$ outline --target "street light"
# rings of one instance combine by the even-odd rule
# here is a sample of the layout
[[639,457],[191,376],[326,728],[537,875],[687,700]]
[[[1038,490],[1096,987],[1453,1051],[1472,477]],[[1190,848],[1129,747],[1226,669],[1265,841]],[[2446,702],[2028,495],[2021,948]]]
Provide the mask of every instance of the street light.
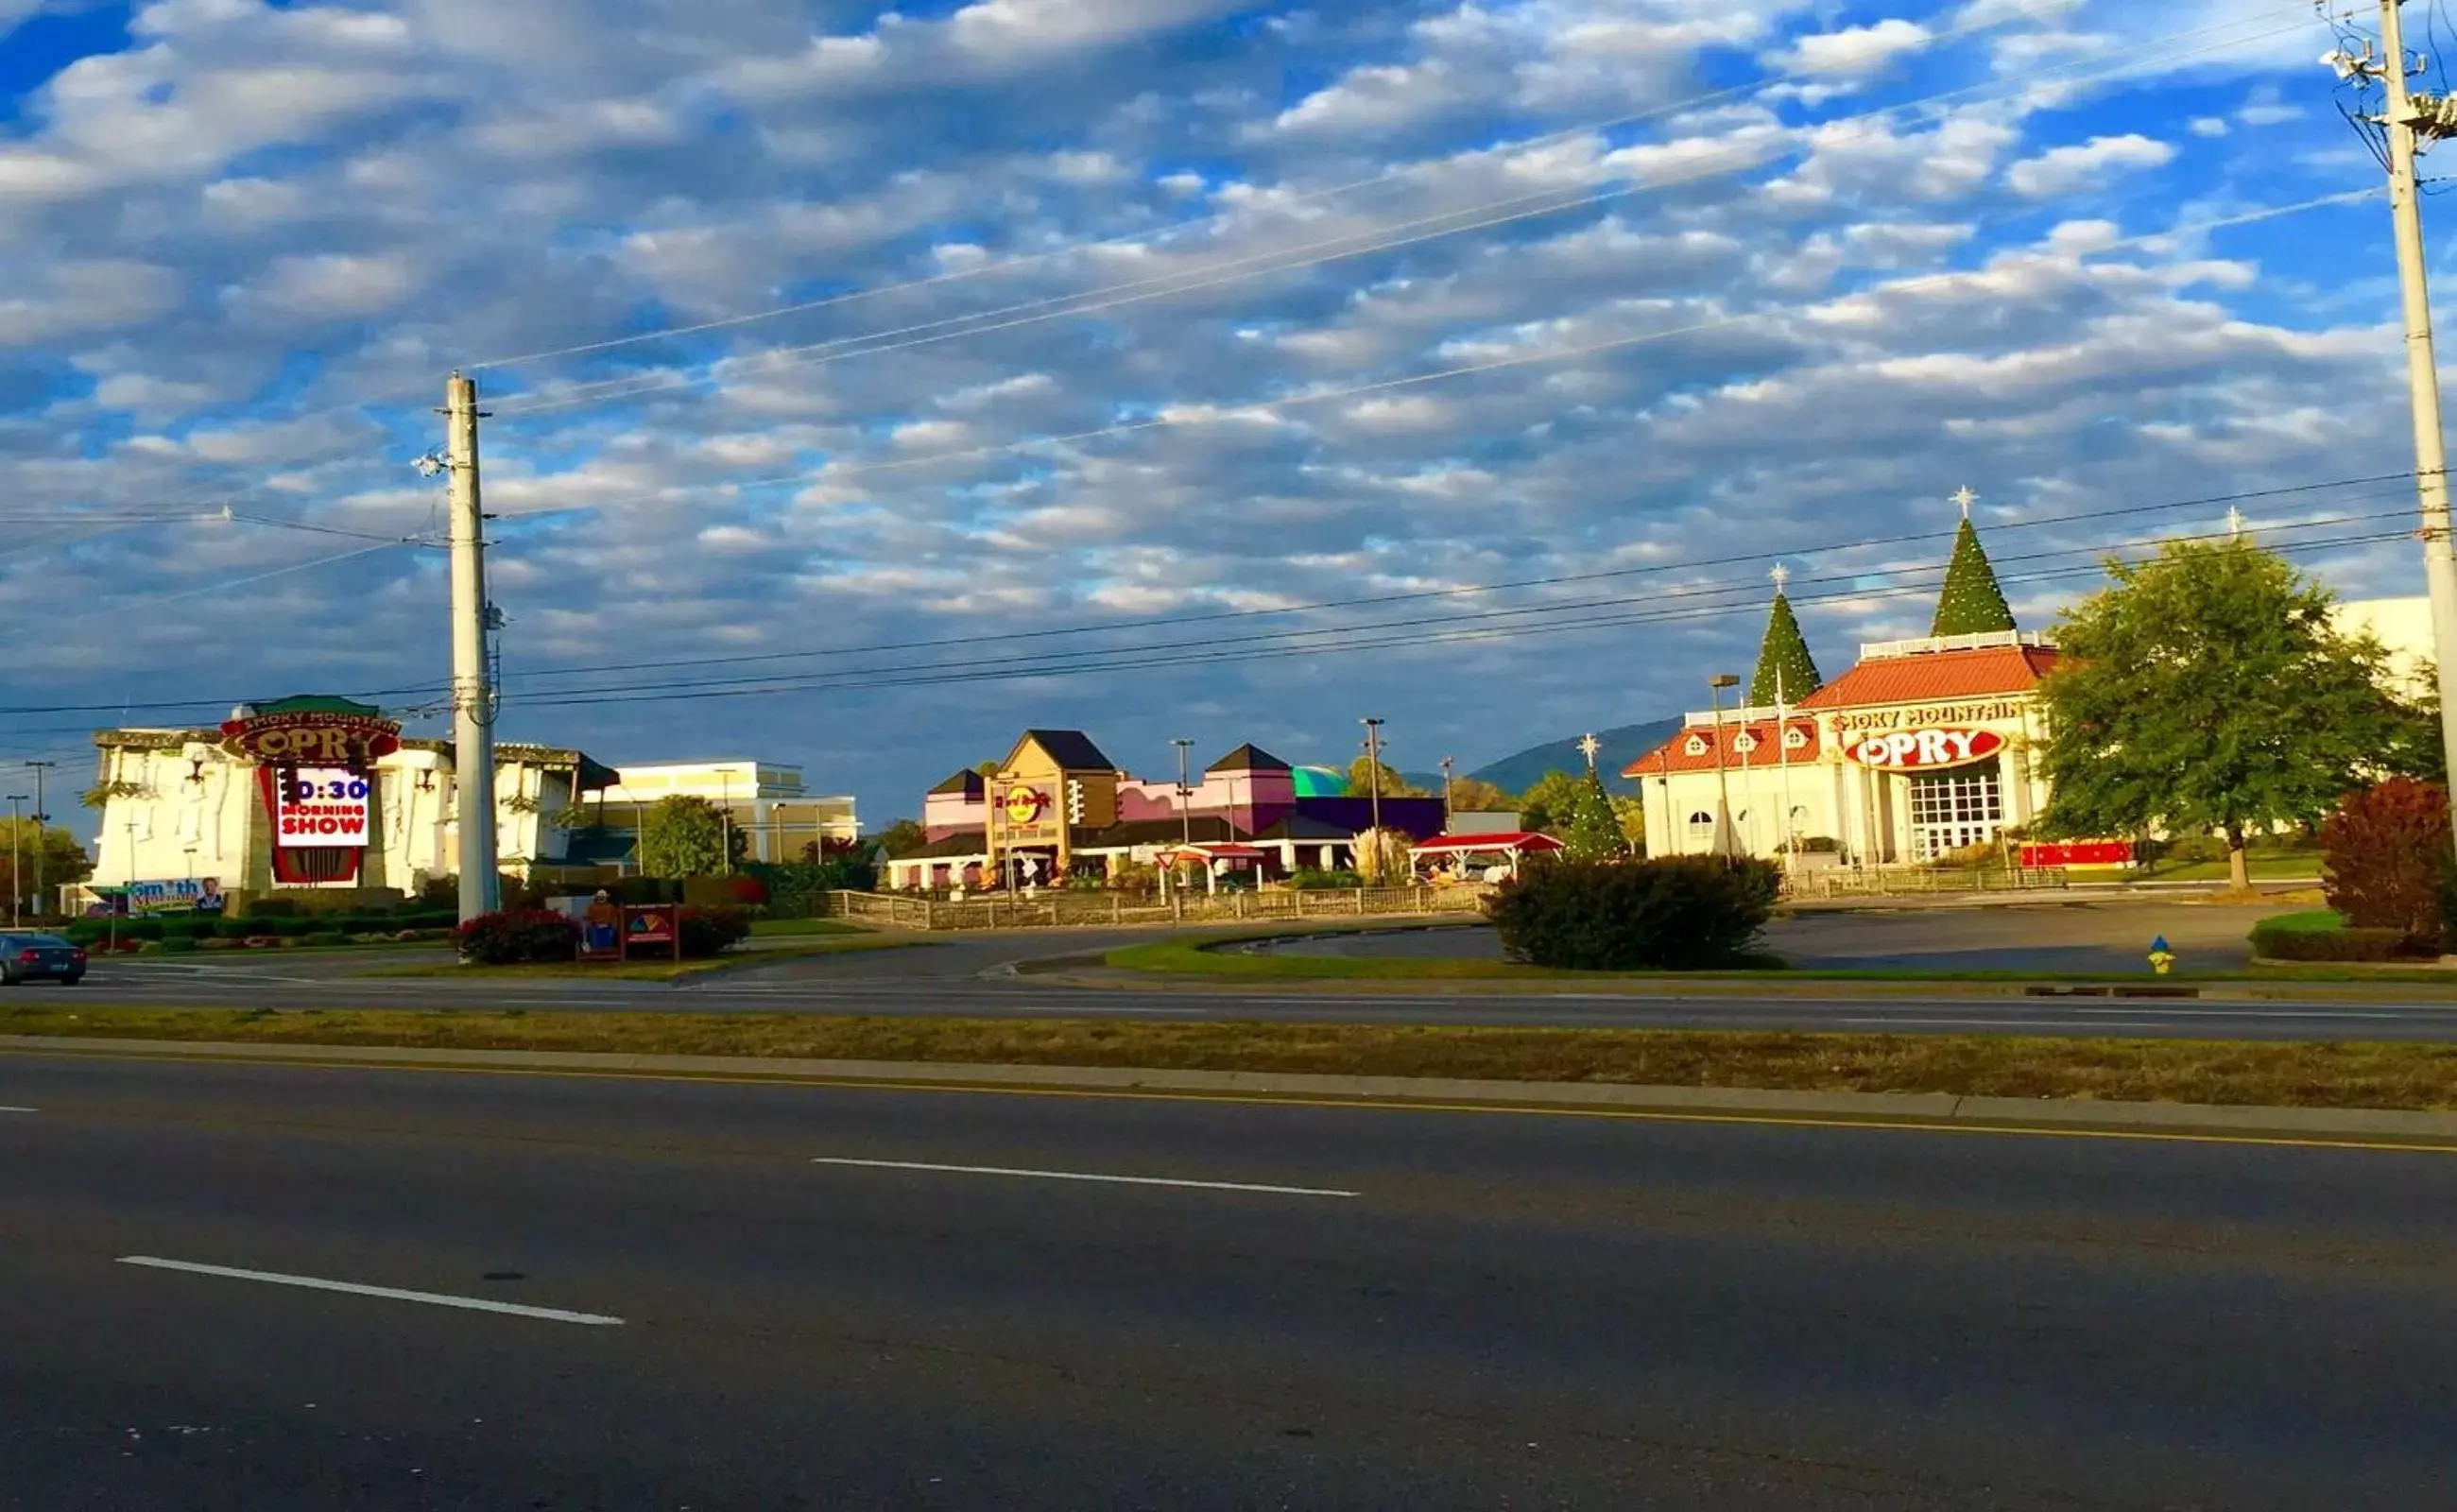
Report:
[[1734,860],[1732,852],[1732,818],[1730,813],[1724,750],[1722,710],[1720,700],[1723,691],[1737,687],[1741,679],[1735,674],[1722,673],[1709,677],[1710,697],[1713,707],[1715,737],[1714,742],[1719,797],[1719,817],[1724,832],[1724,851],[1727,861]]
[[11,825],[10,834],[11,855],[10,880],[11,889],[10,905],[11,928],[19,927],[22,920],[21,908],[23,894],[21,869],[21,845],[22,826],[19,805],[28,800],[27,795],[7,795],[11,807]]
[[1378,838],[1381,829],[1379,775],[1382,765],[1379,758],[1380,741],[1379,732],[1386,722],[1382,717],[1365,716],[1360,721],[1368,731],[1366,739],[1372,826],[1377,835],[1376,845],[1380,843]]
[[1182,844],[1189,850],[1191,844],[1190,822],[1190,752],[1193,742],[1190,738],[1179,737],[1171,741],[1177,752],[1179,769],[1177,795],[1182,822]]

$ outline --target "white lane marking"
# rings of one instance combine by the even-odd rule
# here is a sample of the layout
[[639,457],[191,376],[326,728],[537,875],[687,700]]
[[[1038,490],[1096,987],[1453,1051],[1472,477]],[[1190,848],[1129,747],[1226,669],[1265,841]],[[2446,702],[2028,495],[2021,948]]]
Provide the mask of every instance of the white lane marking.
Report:
[[137,1255],[119,1257],[117,1263],[138,1267],[429,1305],[588,1326],[624,1326],[624,1320],[618,1317],[522,1305],[485,1299],[428,1293]]
[[38,1109],[29,1107],[0,1106],[0,1114],[31,1114],[36,1113]]
[[813,1163],[831,1166],[931,1172],[1234,1191],[1334,1198],[1355,1198],[1362,1194],[1352,1191],[1141,1176],[828,1157],[816,1157]]

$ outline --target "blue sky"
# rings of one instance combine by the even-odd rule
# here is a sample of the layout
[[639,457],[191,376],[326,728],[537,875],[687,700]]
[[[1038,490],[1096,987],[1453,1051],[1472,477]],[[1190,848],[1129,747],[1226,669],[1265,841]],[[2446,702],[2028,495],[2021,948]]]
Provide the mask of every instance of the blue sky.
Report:
[[[1341,762],[1370,713],[1410,770],[1680,711],[1711,671],[1746,671],[1778,559],[1829,674],[1865,641],[1922,632],[1965,482],[2025,622],[2046,625],[2104,551],[2219,527],[2235,493],[2259,529],[2354,597],[2421,591],[2395,483],[2352,483],[2409,466],[2385,204],[2378,172],[2312,60],[2335,42],[2303,0],[1529,0],[1280,6],[1216,0],[984,0],[900,8],[750,0],[0,1],[0,445],[12,486],[1,562],[0,762],[52,755],[82,770],[93,723],[203,721],[234,698],[341,691],[417,710],[448,669],[442,553],[439,490],[409,465],[437,443],[443,375],[465,365],[483,383],[510,736],[577,744],[612,762],[735,754],[795,762],[881,823],[1027,724],[1080,726],[1138,770],[1171,766],[1170,736]],[[2418,48],[2457,35],[2436,0],[2408,7]]]

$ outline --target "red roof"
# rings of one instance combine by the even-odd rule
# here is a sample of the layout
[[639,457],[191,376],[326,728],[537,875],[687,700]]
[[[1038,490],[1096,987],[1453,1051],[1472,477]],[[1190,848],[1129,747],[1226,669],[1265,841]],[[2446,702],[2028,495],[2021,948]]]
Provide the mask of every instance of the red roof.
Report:
[[1488,851],[1502,852],[1513,850],[1549,852],[1563,850],[1563,843],[1554,837],[1538,832],[1500,832],[1497,833],[1438,837],[1434,840],[1412,847],[1413,854],[1460,854]]
[[2031,692],[2057,663],[2058,652],[2050,648],[2023,646],[1917,653],[1864,661],[1799,704],[1801,710],[1826,710],[1885,706]]
[[[1774,720],[1762,720],[1745,725],[1734,720],[1719,730],[1711,726],[1683,729],[1624,768],[1621,775],[1627,779],[1715,769],[1718,765],[1715,744],[1719,733],[1725,743],[1720,763],[1727,770],[1739,771],[1745,764],[1751,769],[1815,762],[1819,750],[1819,735],[1812,719],[1788,719],[1788,728],[1805,735],[1807,744],[1793,747],[1786,756],[1778,751]],[[1739,749],[1744,733],[1754,739],[1754,748],[1745,752]]]

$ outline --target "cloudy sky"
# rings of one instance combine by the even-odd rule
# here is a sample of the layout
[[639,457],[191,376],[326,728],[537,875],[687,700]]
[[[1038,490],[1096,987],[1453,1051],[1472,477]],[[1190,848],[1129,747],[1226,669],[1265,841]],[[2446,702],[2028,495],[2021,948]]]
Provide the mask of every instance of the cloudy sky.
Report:
[[[1160,773],[1182,734],[1207,757],[1249,738],[1297,760],[1345,761],[1366,714],[1386,717],[1394,764],[1416,770],[1697,705],[1708,672],[1746,672],[1778,560],[1829,675],[1865,641],[1923,632],[1964,484],[2026,623],[2046,623],[2104,549],[2222,528],[2227,503],[2353,597],[2421,591],[2396,473],[2411,464],[2381,174],[2315,58],[2336,44],[2307,0],[930,0],[897,10],[826,0],[0,1],[0,761],[51,754],[88,771],[93,724],[204,720],[238,698],[339,691],[418,711],[448,672],[440,486],[417,474],[449,369],[480,379],[509,736],[581,745],[610,762],[727,755],[795,762],[881,823],[1029,723],[1084,727],[1123,764]],[[2457,263],[2455,200],[2428,202],[2434,260]],[[2438,0],[2420,0],[2413,46],[2457,46]]]

